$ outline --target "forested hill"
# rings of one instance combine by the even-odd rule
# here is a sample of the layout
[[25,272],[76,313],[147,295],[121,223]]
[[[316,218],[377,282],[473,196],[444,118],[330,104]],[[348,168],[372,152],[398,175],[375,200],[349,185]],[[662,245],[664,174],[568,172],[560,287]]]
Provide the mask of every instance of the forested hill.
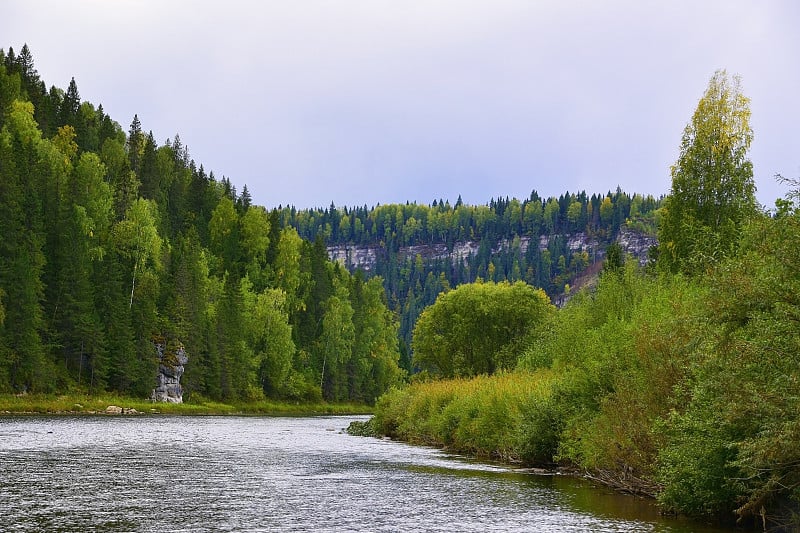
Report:
[[227,178],[218,179],[193,161],[178,135],[160,145],[135,116],[126,131],[99,106],[81,100],[74,78],[66,90],[46,85],[36,70],[30,50],[25,45],[18,54],[0,51],[0,349],[0,391],[83,389],[149,395],[159,365],[154,344],[166,345],[168,357],[183,345],[190,358],[183,381],[187,396],[229,399],[269,397],[289,399],[372,400],[411,368],[408,346],[415,319],[442,291],[476,279],[523,281],[546,290],[554,301],[561,300],[582,277],[594,272],[609,243],[634,241],[640,257],[652,241],[661,200],[620,191],[597,194],[567,193],[557,198],[497,199],[479,207],[439,200],[429,205],[408,204],[300,210],[282,207],[271,212],[252,204],[246,185],[239,193]]
[[574,287],[597,272],[609,244],[617,242],[623,250],[646,262],[649,248],[656,243],[655,234],[661,199],[636,194],[630,195],[618,189],[604,194],[566,193],[558,197],[542,198],[535,191],[526,199],[494,199],[485,205],[466,205],[459,198],[454,205],[439,199],[430,205],[402,204],[341,208],[332,205],[326,209],[303,210],[280,208],[281,225],[294,227],[303,238],[325,241],[330,256],[353,270],[359,269],[371,276],[382,276],[391,306],[401,318],[400,334],[405,344],[409,344],[414,324],[419,313],[434,301],[441,291],[480,279],[491,281],[523,281],[545,290],[554,302],[561,302]]
[[[155,386],[159,364],[170,365],[182,346],[190,358],[183,379],[185,397],[249,401],[267,397],[293,400],[372,401],[404,375],[398,365],[397,321],[387,307],[381,282],[354,275],[328,259],[324,245],[303,240],[292,227],[283,228],[263,207],[252,205],[245,186],[239,195],[228,179],[218,180],[191,159],[178,137],[159,145],[135,115],[127,132],[98,106],[81,100],[74,78],[66,90],[47,86],[36,71],[30,50],[25,45],[19,53],[0,51],[0,358],[0,392],[49,391],[111,391],[146,397]],[[165,358],[159,362],[157,344]]]

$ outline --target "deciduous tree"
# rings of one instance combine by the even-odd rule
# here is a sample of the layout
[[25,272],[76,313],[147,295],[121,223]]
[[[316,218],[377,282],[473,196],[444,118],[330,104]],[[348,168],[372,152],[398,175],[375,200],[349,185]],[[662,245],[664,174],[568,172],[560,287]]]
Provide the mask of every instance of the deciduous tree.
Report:
[[734,251],[743,223],[757,212],[752,164],[747,155],[754,135],[750,125],[749,99],[742,92],[739,77],[730,78],[723,69],[714,74],[689,123],[684,130],[678,160],[671,168],[672,182],[671,191],[665,202],[664,213],[659,230],[659,264],[663,269],[673,272],[699,273],[706,270]]
[[455,289],[439,295],[435,303],[423,312],[415,326],[413,339],[414,363],[422,369],[443,377],[468,376],[493,373],[497,370],[514,368],[526,344],[548,321],[554,309],[545,293],[522,282],[510,283],[506,282],[496,283],[487,282],[462,285]]

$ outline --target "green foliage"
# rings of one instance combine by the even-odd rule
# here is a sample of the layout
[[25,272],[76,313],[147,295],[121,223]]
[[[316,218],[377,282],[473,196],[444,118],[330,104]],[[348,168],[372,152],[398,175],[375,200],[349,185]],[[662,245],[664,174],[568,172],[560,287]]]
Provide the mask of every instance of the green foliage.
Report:
[[280,216],[253,204],[245,187],[239,196],[226,177],[219,181],[193,162],[178,137],[160,147],[135,115],[127,134],[101,110],[81,100],[74,79],[65,92],[55,88],[46,93],[26,46],[18,59],[0,56],[0,264],[0,391],[110,391],[147,398],[155,385],[158,366],[155,342],[180,342],[189,354],[183,381],[186,398],[262,403],[265,397],[315,402],[327,400],[370,402],[401,378],[396,319],[387,306],[379,278],[367,283],[330,263],[322,241],[311,246],[291,228],[281,228]]
[[[569,322],[556,328],[567,336],[567,341],[555,339],[553,368],[562,368],[569,379],[560,382],[554,394],[571,409],[560,442],[559,457],[579,465],[610,483],[624,487],[628,490],[652,494],[657,491],[653,467],[662,438],[655,429],[657,422],[677,404],[673,389],[685,379],[687,366],[704,331],[694,317],[702,307],[702,290],[680,278],[645,278],[629,266],[623,273],[605,273],[594,297],[579,304],[583,311],[564,314]],[[577,331],[578,339],[569,330]]]
[[[196,393],[191,400],[180,404],[174,403],[153,404],[150,400],[110,393],[93,394],[69,393],[67,394],[42,394],[10,395],[0,394],[0,412],[19,414],[103,414],[109,405],[120,406],[126,410],[125,416],[134,416],[156,414],[195,415],[239,415],[243,414],[277,416],[360,415],[369,414],[372,409],[362,404],[331,404],[320,401],[304,403],[264,400],[249,402],[217,402]],[[136,414],[129,411],[135,408]]]
[[132,308],[136,286],[137,276],[149,268],[158,268],[160,264],[160,255],[162,240],[157,230],[155,204],[142,198],[133,203],[126,213],[125,219],[117,223],[112,230],[112,241],[119,255],[129,261],[131,265],[131,280],[130,305]]
[[546,326],[555,310],[542,290],[536,290],[521,281],[513,284],[506,282],[498,283],[489,282],[463,285],[438,297],[436,303],[422,313],[415,328],[413,343],[415,364],[422,369],[441,377],[471,376],[490,374],[503,369],[514,369],[517,359],[528,343],[534,342],[539,331]]
[[45,288],[42,279],[45,262],[42,213],[37,188],[38,180],[30,179],[30,174],[41,172],[40,179],[51,177],[48,166],[42,164],[44,157],[41,134],[33,118],[33,107],[29,103],[13,101],[0,135],[0,224],[4,235],[0,242],[0,289],[5,293],[5,319],[0,327],[0,376],[5,378],[0,390],[27,391],[45,390],[52,386],[52,369],[48,363],[42,338],[45,326],[42,303]]
[[678,160],[672,168],[672,190],[665,203],[663,216],[659,230],[660,252],[659,261],[665,271],[695,273],[703,272],[734,252],[740,230],[744,223],[757,212],[752,165],[747,156],[753,135],[750,125],[749,99],[742,94],[738,76],[729,81],[726,71],[716,71],[691,120],[684,131]]
[[741,474],[732,464],[737,455],[735,430],[723,421],[710,419],[712,406],[705,404],[696,394],[691,414],[679,415],[675,413],[669,418],[666,433],[668,444],[659,453],[659,479],[665,486],[658,499],[667,509],[694,516],[707,516],[719,518],[730,514],[741,493],[734,482]]
[[[797,446],[800,406],[800,373],[797,356],[800,351],[800,339],[797,334],[797,321],[800,316],[800,303],[796,296],[800,288],[800,248],[796,239],[800,229],[800,215],[792,207],[775,218],[762,218],[751,223],[744,232],[739,255],[723,263],[714,278],[715,289],[710,298],[710,316],[721,329],[707,353],[693,368],[693,377],[687,388],[688,406],[669,417],[667,429],[672,437],[662,453],[662,479],[665,485],[663,501],[681,512],[698,513],[729,513],[734,509],[743,518],[760,517],[764,512],[775,517],[800,503],[800,457]],[[686,473],[687,465],[698,463],[710,465],[698,472]]]
[[241,217],[240,223],[241,245],[243,255],[242,260],[245,264],[246,272],[260,288],[264,286],[265,282],[263,273],[266,266],[266,254],[269,244],[270,223],[268,214],[263,207],[250,205]]
[[373,425],[374,417],[366,421],[355,421],[351,422],[346,430],[349,435],[367,437],[378,437],[379,435],[375,431]]
[[350,364],[347,370],[350,377],[350,399],[372,403],[388,388],[399,383],[406,376],[398,365],[400,357],[397,338],[397,326],[395,318],[386,305],[384,292],[381,279],[373,278],[366,282],[357,274],[353,279],[351,290],[354,313],[355,340]]
[[[445,288],[475,282],[479,278],[489,281],[522,281],[542,289],[555,300],[564,294],[566,286],[588,269],[605,246],[613,242],[622,224],[649,235],[655,235],[656,212],[662,202],[652,196],[628,195],[618,189],[604,194],[566,193],[559,197],[541,198],[535,191],[525,200],[502,198],[493,199],[486,205],[470,205],[439,200],[427,206],[414,203],[356,207],[335,207],[301,210],[286,206],[275,213],[285,225],[294,227],[301,237],[311,240],[322,237],[328,247],[335,246],[352,250],[361,245],[376,251],[376,261],[366,275],[382,277],[390,306],[400,317],[400,337],[409,346],[413,329],[420,311],[432,304]],[[569,249],[567,235],[582,234],[599,244],[580,250]],[[462,255],[460,247],[468,243],[478,252]]]
[[213,212],[209,224],[209,229],[211,237],[211,250],[223,260],[223,269],[230,271],[238,261],[239,245],[238,216],[235,210],[234,204],[232,199],[228,197],[223,197]]
[[403,389],[393,389],[377,401],[372,427],[379,433],[421,444],[445,446],[452,450],[509,461],[525,460],[528,465],[551,461],[552,455],[545,457],[533,451],[536,445],[533,441],[547,431],[547,421],[543,418],[538,425],[533,420],[534,405],[544,405],[548,401],[552,377],[548,371],[532,374],[520,373],[415,383]]
[[255,357],[258,368],[259,381],[264,392],[273,397],[279,397],[285,392],[283,388],[290,371],[295,347],[291,337],[291,329],[286,308],[286,295],[281,289],[267,289],[259,294],[253,293],[248,280],[241,281],[245,302],[245,317],[248,341],[255,351]]
[[377,402],[375,427],[379,432],[410,440],[534,464],[557,462],[580,468],[592,478],[627,491],[656,496],[666,510],[724,521],[739,519],[796,530],[800,488],[800,458],[796,444],[800,431],[800,372],[797,367],[800,266],[800,215],[788,199],[774,217],[753,218],[743,231],[738,254],[719,264],[713,277],[649,276],[629,262],[619,269],[604,271],[596,290],[577,294],[522,357],[517,372],[496,379],[524,380],[526,375],[540,380],[536,387],[495,395],[485,392],[498,384],[489,377],[417,383],[388,393]]
[[323,392],[323,397],[330,399],[345,399],[347,392],[347,385],[345,369],[350,361],[355,340],[355,331],[353,321],[353,308],[347,296],[346,287],[340,286],[336,292],[327,299],[324,306],[324,314],[322,318],[321,333],[316,343],[316,357],[322,361],[320,372],[320,381]]
[[625,261],[624,252],[619,244],[615,242],[608,246],[606,250],[606,258],[603,265],[603,270],[606,271],[619,272],[624,265]]

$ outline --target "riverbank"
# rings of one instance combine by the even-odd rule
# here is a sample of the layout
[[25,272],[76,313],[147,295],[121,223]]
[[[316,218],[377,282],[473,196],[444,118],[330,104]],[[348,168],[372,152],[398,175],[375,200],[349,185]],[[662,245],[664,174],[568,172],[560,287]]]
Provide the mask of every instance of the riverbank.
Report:
[[[79,394],[49,395],[29,394],[20,396],[14,395],[0,395],[0,415],[41,414],[110,414],[153,415],[160,414],[183,415],[264,415],[287,416],[340,415],[372,414],[373,409],[369,404],[296,403],[265,401],[250,403],[226,403],[206,401],[176,404],[172,403],[158,403],[147,400],[116,395],[91,395]],[[110,406],[121,408],[108,410]]]

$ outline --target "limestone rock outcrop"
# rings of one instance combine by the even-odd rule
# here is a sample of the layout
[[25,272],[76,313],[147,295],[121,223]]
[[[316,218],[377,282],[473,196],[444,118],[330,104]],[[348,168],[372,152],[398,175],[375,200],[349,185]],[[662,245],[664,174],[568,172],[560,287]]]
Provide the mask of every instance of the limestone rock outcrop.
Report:
[[159,359],[158,384],[151,394],[151,400],[155,402],[182,403],[182,396],[183,392],[180,380],[184,372],[184,367],[188,362],[188,357],[183,346],[179,344],[174,347],[164,343],[157,343],[156,348]]
[[643,266],[648,262],[648,253],[652,247],[657,246],[658,242],[655,236],[642,233],[625,228],[621,228],[616,239],[623,251],[636,259]]
[[[412,259],[418,255],[427,261],[449,259],[453,264],[466,261],[477,254],[480,248],[480,242],[474,241],[456,242],[450,247],[442,243],[398,247],[397,255],[400,260]],[[572,234],[562,234],[542,235],[538,237],[518,236],[519,253],[524,254],[532,244],[538,246],[540,251],[547,249],[551,240],[558,238],[566,241],[567,248],[570,252],[585,251],[589,254],[592,262],[603,261],[606,246],[596,237],[581,232]],[[330,246],[326,249],[330,259],[339,262],[348,269],[361,269],[368,273],[374,270],[380,258],[386,259],[387,251],[383,246],[349,244]],[[656,237],[622,226],[613,240],[619,243],[623,250],[643,265],[647,262],[649,249],[658,243]],[[512,249],[515,241],[501,239],[493,245],[491,250],[493,254]]]

